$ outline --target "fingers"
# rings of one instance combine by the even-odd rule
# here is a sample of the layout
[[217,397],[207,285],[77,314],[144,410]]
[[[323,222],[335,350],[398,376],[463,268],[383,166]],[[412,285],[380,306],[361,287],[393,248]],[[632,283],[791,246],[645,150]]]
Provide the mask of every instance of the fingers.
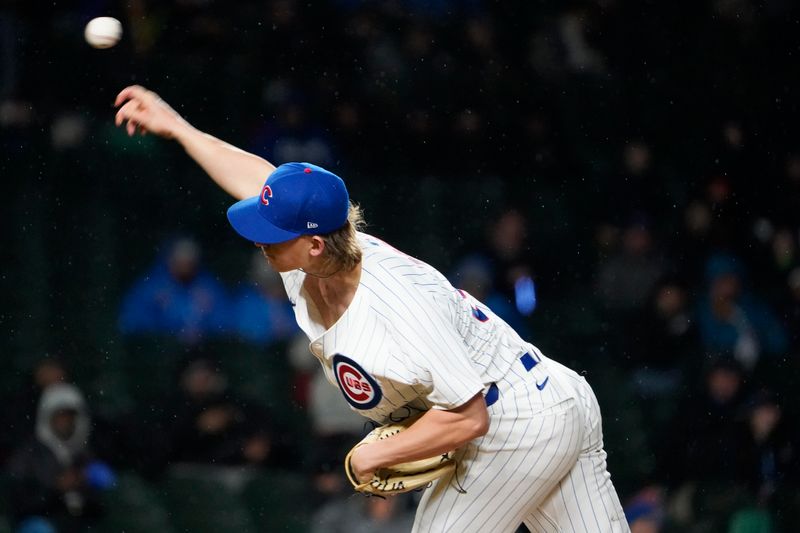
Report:
[[140,102],[134,99],[127,102],[120,108],[116,114],[115,119],[115,124],[119,126],[126,120],[130,120],[135,119],[141,109]]
[[142,124],[132,119],[129,119],[125,126],[126,131],[129,136],[134,136],[138,132],[141,136],[145,136],[148,131],[146,127]]
[[134,85],[123,88],[118,94],[115,100],[114,106],[116,107],[126,100],[127,100],[138,95],[140,98],[145,90],[142,86],[137,85]]
[[[160,99],[157,94],[139,85],[133,85],[124,88],[117,96],[114,105],[119,108],[115,116],[115,126],[122,126],[124,122],[126,131],[129,136],[135,135],[137,131],[143,136],[151,130],[144,124],[153,125],[153,121],[157,118]],[[175,113],[167,105],[163,104],[170,112]]]
[[117,96],[115,100],[114,106],[117,107],[127,100],[136,99],[146,101],[155,100],[158,96],[153,92],[139,85],[133,85],[124,88]]
[[132,99],[124,104],[117,112],[115,118],[115,125],[120,126],[126,122],[125,127],[129,136],[133,136],[138,129],[143,135],[146,130],[142,123],[145,122],[147,110],[139,99]]

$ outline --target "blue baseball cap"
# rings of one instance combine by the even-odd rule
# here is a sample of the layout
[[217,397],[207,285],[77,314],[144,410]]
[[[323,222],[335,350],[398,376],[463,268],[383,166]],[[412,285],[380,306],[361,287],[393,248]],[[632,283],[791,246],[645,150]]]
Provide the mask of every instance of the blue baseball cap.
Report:
[[316,235],[330,233],[340,228],[346,223],[349,209],[349,196],[343,180],[333,173],[313,164],[292,162],[280,165],[268,176],[260,195],[237,202],[228,209],[227,216],[230,223],[241,236],[255,243],[272,244],[288,241],[302,235]]

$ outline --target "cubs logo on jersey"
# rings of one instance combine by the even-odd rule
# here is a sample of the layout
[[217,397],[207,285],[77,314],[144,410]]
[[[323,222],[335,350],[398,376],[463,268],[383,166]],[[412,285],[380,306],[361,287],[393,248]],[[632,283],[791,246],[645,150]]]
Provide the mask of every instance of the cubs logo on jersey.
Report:
[[338,384],[347,402],[356,409],[367,410],[376,406],[381,401],[382,392],[376,380],[365,371],[358,363],[343,355],[338,354],[333,357],[333,369]]

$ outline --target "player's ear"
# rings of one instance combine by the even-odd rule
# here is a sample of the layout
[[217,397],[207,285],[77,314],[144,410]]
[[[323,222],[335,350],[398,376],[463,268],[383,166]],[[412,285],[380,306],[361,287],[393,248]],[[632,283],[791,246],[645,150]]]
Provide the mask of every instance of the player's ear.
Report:
[[324,252],[325,248],[325,241],[321,237],[313,234],[310,238],[310,245],[309,252],[312,257],[317,257],[321,256]]

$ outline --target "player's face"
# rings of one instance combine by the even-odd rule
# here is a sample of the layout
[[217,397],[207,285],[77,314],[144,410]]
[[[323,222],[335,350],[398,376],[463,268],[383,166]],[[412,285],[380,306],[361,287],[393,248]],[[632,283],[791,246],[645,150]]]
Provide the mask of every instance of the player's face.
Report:
[[302,236],[282,243],[274,244],[256,244],[261,250],[271,268],[278,272],[285,272],[306,267],[309,260],[309,251],[310,247],[309,238]]

